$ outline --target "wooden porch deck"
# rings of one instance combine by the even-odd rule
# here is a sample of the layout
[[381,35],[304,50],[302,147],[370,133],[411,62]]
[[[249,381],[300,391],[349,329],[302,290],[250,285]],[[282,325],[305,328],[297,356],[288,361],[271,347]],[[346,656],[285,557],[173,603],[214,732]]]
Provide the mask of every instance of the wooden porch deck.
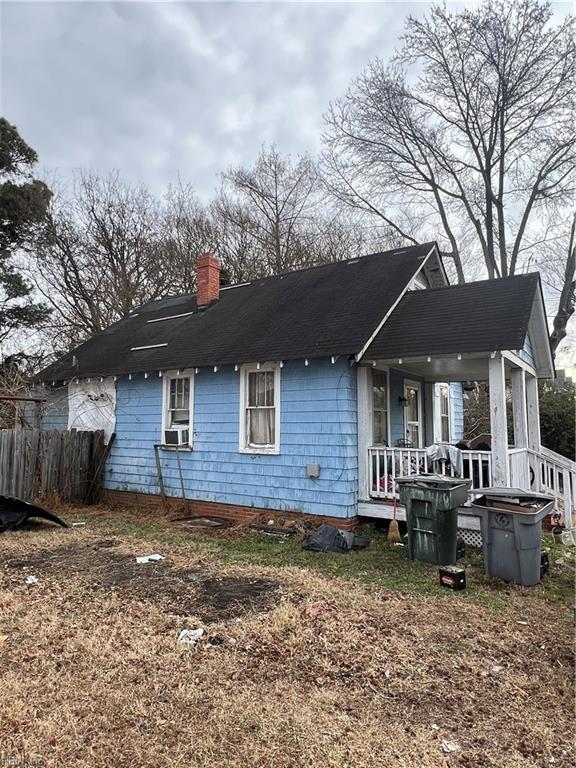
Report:
[[[392,503],[373,500],[358,503],[358,515],[361,517],[389,520],[394,518],[394,507]],[[458,516],[458,528],[467,529],[476,531],[480,531],[480,522],[478,518],[465,513]],[[406,512],[404,506],[397,504],[396,511],[396,519],[403,522],[406,522]]]

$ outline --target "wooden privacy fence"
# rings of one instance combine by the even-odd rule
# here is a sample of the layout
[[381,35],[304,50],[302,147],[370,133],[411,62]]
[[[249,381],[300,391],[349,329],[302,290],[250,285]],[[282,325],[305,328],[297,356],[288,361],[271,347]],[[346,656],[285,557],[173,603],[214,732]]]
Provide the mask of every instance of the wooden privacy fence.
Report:
[[106,456],[106,448],[103,431],[47,431],[17,428],[0,430],[0,494],[17,497],[28,500],[56,493],[63,501],[90,503],[97,499],[101,486],[101,479]]

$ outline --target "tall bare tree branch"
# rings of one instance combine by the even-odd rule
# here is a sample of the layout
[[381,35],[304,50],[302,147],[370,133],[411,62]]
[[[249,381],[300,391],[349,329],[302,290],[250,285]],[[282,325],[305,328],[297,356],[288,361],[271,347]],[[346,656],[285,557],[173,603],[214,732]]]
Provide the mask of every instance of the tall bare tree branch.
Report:
[[[478,7],[449,12],[445,6],[434,6],[427,17],[408,19],[402,47],[388,65],[376,59],[352,83],[347,93],[330,107],[325,119],[323,171],[326,187],[342,201],[380,219],[407,241],[440,238],[441,248],[452,256],[460,282],[481,258],[489,278],[503,277],[526,269],[525,243],[538,241],[549,220],[566,219],[576,188],[576,69],[575,20],[570,16],[554,25],[550,6],[538,0],[487,0]],[[542,249],[542,259],[548,258],[548,250]]]

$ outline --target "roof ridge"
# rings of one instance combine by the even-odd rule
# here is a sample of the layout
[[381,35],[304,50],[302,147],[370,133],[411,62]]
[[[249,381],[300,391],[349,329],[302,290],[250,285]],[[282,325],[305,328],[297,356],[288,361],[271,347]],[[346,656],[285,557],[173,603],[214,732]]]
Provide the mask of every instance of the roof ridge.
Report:
[[[435,241],[428,241],[414,245],[398,247],[384,251],[379,251],[336,261],[320,264],[311,265],[300,269],[291,270],[272,275],[267,275],[231,285],[221,286],[221,290],[228,290],[239,287],[244,287],[265,281],[284,278],[289,275],[299,274],[318,269],[326,268],[361,260],[376,256],[399,255],[395,252],[406,252],[418,248],[422,248],[435,245]],[[190,293],[188,294],[177,294],[165,296],[161,298],[150,301],[135,308],[132,313],[141,311],[145,307],[170,299],[191,299],[197,297],[197,293]]]
[[263,280],[277,279],[283,277],[294,274],[298,274],[318,269],[332,267],[369,258],[370,257],[390,255],[397,255],[396,252],[407,251],[418,248],[422,248],[435,245],[435,240],[414,245],[397,247],[386,251],[378,251],[348,258],[321,264],[316,264],[294,270],[290,270],[273,275],[267,275],[263,277],[254,279],[246,283],[242,283],[230,286],[225,286],[225,288],[232,288],[238,286],[248,285]]

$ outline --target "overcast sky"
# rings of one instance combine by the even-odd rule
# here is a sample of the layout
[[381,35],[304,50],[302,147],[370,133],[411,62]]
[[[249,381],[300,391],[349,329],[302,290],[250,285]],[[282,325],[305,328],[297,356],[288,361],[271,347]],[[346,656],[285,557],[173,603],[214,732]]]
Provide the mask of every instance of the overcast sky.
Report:
[[[41,171],[66,182],[75,168],[81,167],[105,173],[117,168],[128,181],[142,181],[158,194],[179,178],[207,199],[218,184],[220,171],[240,163],[251,164],[262,144],[276,144],[283,153],[318,152],[323,114],[331,100],[343,95],[351,79],[375,56],[389,58],[397,46],[407,14],[424,15],[431,5],[427,2],[273,2],[62,2],[0,2],[0,111],[39,154]],[[553,2],[557,17],[570,12],[570,2]],[[453,9],[476,2],[451,3]]]
[[[142,181],[158,192],[179,178],[192,184],[204,198],[217,186],[219,172],[234,164],[252,162],[262,144],[276,144],[283,153],[315,152],[319,149],[323,113],[331,100],[343,95],[351,79],[375,56],[389,58],[398,43],[407,14],[425,15],[431,4],[424,1],[251,3],[245,2],[9,2],[0,2],[0,111],[38,152],[42,170],[68,179],[73,168],[84,167],[104,173],[117,168],[130,181]],[[559,16],[569,12],[570,2],[555,2],[553,6]],[[451,4],[453,8],[477,4],[470,1]]]
[[430,5],[425,2],[336,3],[290,3],[4,2],[1,6],[2,20],[0,65],[1,110],[39,154],[42,167],[66,177],[74,167],[89,167],[102,172],[117,168],[131,181],[141,180],[158,192],[179,176],[207,197],[218,182],[218,172],[232,164],[252,162],[262,143],[275,144],[285,152],[315,152],[319,148],[323,113],[331,100],[344,93],[350,80],[375,56],[387,57],[394,51],[407,13],[423,14]]

